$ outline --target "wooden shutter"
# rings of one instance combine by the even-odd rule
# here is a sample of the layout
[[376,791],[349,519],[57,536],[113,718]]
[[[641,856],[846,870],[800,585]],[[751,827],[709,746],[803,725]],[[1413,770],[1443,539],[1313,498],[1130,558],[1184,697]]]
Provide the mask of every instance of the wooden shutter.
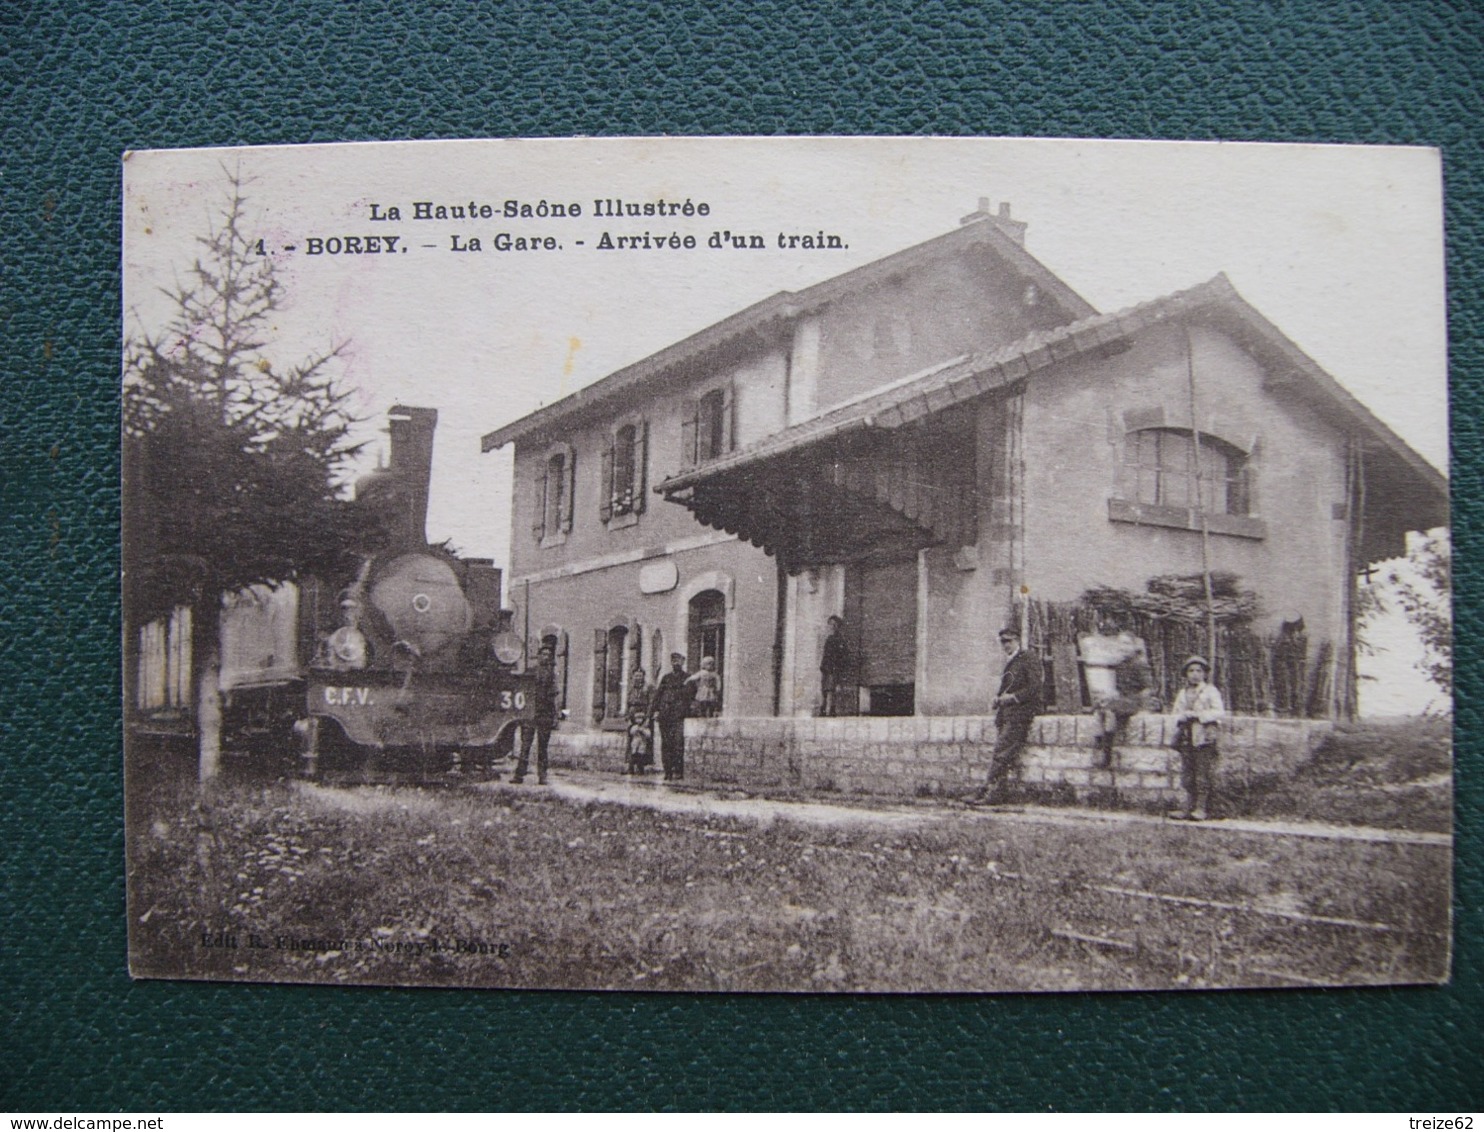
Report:
[[[625,694],[626,698],[633,685],[634,673],[643,671],[642,659],[643,637],[643,631],[640,625],[634,624],[631,628],[628,640],[629,658],[627,673],[625,679]],[[625,706],[627,711],[632,712],[636,706],[648,706],[636,704],[632,699],[628,699]]]
[[534,511],[532,526],[533,535],[538,542],[544,539],[546,533],[545,526],[547,478],[546,471],[548,462],[543,459],[535,476],[532,495]]
[[629,679],[632,679],[633,671],[642,670],[642,654],[643,634],[642,627],[636,624],[632,628],[628,645],[630,653],[629,674]]
[[602,459],[600,486],[600,519],[606,523],[611,519],[613,514],[614,474],[614,437],[610,435],[605,438]]
[[573,524],[575,489],[575,451],[567,451],[564,471],[566,477],[565,492],[563,498],[562,513],[559,517],[559,528],[564,533],[570,532]]
[[736,445],[735,432],[735,409],[734,386],[730,383],[722,390],[721,421],[721,444],[717,456],[733,451]]
[[682,466],[686,468],[693,467],[698,461],[698,434],[699,400],[687,397],[682,403],[682,435],[681,452]]
[[647,488],[648,436],[649,429],[647,419],[635,427],[635,434],[633,487],[633,501],[632,510],[636,513],[642,512],[645,508]]
[[607,631],[600,628],[594,630],[594,661],[592,691],[592,715],[595,723],[601,723],[605,714],[605,704],[607,669]]

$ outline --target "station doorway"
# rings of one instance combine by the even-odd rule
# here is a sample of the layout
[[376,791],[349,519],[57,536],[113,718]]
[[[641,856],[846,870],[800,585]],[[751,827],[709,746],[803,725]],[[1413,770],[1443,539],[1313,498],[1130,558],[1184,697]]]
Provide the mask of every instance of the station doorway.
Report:
[[881,561],[860,561],[847,564],[845,574],[845,619],[856,659],[861,714],[879,716],[909,716],[915,714],[915,677],[916,669],[918,564],[915,556]]
[[705,590],[693,597],[689,602],[688,613],[687,666],[693,672],[699,670],[703,658],[710,657],[715,661],[715,670],[719,679],[722,699],[712,710],[719,712],[725,702],[726,686],[725,674],[726,608],[725,596],[718,590]]

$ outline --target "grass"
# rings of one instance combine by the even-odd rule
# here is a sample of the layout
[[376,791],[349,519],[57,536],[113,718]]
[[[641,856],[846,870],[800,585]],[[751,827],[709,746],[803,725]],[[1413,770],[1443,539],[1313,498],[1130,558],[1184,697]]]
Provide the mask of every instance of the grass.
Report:
[[1452,831],[1452,731],[1449,719],[1425,718],[1340,725],[1290,780],[1272,779],[1257,786],[1247,797],[1235,800],[1242,816],[1288,818],[1431,832]]
[[[274,784],[227,786],[204,793],[132,777],[129,816],[131,967],[139,975],[247,980],[680,990],[1033,990],[1433,981],[1446,977],[1450,861],[1445,847],[1275,837],[1164,826],[1033,825],[953,814],[911,831],[742,821],[475,788],[320,788]],[[1250,909],[1383,922],[1402,930],[1379,932],[1303,922]],[[1250,910],[1175,904],[1107,889],[1194,897]],[[1090,944],[1054,931],[1110,941]],[[236,947],[202,946],[228,938]]]

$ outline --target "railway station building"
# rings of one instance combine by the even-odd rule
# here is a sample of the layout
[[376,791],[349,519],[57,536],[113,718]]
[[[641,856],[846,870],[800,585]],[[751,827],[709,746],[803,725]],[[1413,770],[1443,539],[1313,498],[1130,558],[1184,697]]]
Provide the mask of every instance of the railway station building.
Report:
[[1017,622],[1046,664],[1048,694],[1058,712],[1080,711],[1076,649],[1052,630],[1093,591],[1148,594],[1153,579],[1219,576],[1245,596],[1243,630],[1259,641],[1302,632],[1301,694],[1235,686],[1238,659],[1217,656],[1217,683],[1252,714],[1344,715],[1353,684],[1355,578],[1365,565],[1403,553],[1406,533],[1447,524],[1447,481],[1221,277],[1114,313],[1100,313],[1025,249],[1025,224],[985,203],[949,232],[799,292],[780,292],[482,438],[484,451],[514,445],[514,526],[507,597],[520,628],[557,644],[571,737],[621,729],[638,667],[653,681],[677,650],[692,671],[709,655],[722,676],[722,719],[811,718],[821,710],[820,662],[831,614],[843,618],[854,675],[844,711],[864,717],[986,717],[1001,673],[997,629]]

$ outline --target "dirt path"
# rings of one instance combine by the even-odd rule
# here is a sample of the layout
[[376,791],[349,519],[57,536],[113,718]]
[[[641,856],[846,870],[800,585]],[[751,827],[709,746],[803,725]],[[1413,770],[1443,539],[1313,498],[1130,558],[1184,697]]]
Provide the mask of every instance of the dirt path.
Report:
[[[504,781],[482,785],[481,789],[508,795],[520,791],[541,791],[582,804],[593,802],[639,807],[661,812],[723,816],[766,825],[778,819],[825,827],[877,826],[898,829],[923,828],[942,823],[1015,823],[1073,826],[1103,825],[1110,828],[1137,825],[1174,825],[1168,818],[1130,812],[1058,808],[1028,805],[973,810],[954,803],[896,804],[884,801],[869,806],[751,796],[682,787],[674,789],[655,779],[624,780],[579,771],[559,771],[548,787],[514,786]],[[1317,839],[1436,846],[1451,846],[1451,834],[1403,831],[1315,822],[1234,818],[1195,823],[1178,823],[1181,829]]]

